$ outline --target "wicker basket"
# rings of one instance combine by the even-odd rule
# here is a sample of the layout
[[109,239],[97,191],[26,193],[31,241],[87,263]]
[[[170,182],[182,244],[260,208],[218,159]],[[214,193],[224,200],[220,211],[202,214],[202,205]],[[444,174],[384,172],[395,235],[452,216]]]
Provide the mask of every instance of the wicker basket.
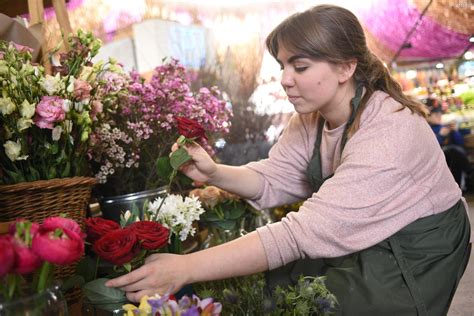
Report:
[[[24,218],[41,224],[45,218],[65,214],[70,218],[76,221],[84,228],[84,221],[86,214],[86,209],[90,199],[92,186],[96,183],[95,178],[83,177],[68,178],[25,182],[12,185],[0,185],[0,220],[3,224],[14,221],[18,218]],[[55,272],[55,278],[60,279],[64,279],[75,274],[76,264],[58,267]],[[80,299],[81,293],[80,288],[76,288],[65,294],[69,304]]]

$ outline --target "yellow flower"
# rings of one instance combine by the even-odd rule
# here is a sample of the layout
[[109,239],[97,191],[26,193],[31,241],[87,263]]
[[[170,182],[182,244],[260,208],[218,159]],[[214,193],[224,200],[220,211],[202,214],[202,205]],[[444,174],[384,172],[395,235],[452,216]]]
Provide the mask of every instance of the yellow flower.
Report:
[[132,304],[126,304],[122,306],[122,308],[127,314],[125,315],[130,316],[135,316],[137,315],[133,312],[139,309],[134,305]]
[[16,108],[15,104],[12,101],[9,97],[2,97],[4,98],[0,98],[0,113],[4,114],[2,115],[7,115],[12,113]]
[[32,118],[35,113],[35,109],[36,109],[35,103],[31,104],[25,99],[20,106],[20,113],[23,118],[28,119]]

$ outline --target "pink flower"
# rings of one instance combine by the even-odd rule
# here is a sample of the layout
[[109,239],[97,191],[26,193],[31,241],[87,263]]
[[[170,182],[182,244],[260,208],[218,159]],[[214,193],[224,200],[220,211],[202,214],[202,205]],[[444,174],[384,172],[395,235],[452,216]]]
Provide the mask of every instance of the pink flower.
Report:
[[[15,222],[15,223],[10,224],[9,229],[9,234],[13,236],[14,235],[17,233],[17,224],[29,222],[30,221],[23,219],[25,218],[17,218]],[[31,222],[31,226],[29,231],[30,235],[30,236],[34,236],[37,232],[39,228],[39,226],[37,223]],[[25,236],[21,236],[22,239]]]
[[50,217],[46,219],[45,219],[41,227],[43,229],[51,230],[52,231],[58,228],[61,229],[67,229],[72,231],[80,235],[81,237],[83,234],[80,225],[75,221],[71,219],[62,217]]
[[17,239],[12,239],[12,244],[14,249],[15,255],[15,263],[13,271],[20,274],[28,274],[33,272],[37,269],[42,265],[42,261],[40,257],[29,247]]
[[17,51],[22,52],[28,52],[32,53],[34,50],[31,48],[30,47],[21,45],[14,42],[11,42]]
[[33,251],[38,254],[38,256],[44,260],[54,264],[65,265],[73,263],[79,259],[84,252],[84,235],[82,233],[78,224],[72,220],[58,217],[54,217],[46,219],[33,239],[32,246]]
[[91,104],[92,106],[91,113],[91,117],[95,119],[98,113],[102,113],[103,111],[103,106],[102,102],[98,100],[93,100]]
[[15,259],[15,255],[10,236],[4,236],[0,237],[0,277],[2,277],[7,274],[10,273],[14,265]]
[[76,79],[74,82],[74,95],[77,99],[82,101],[83,100],[90,98],[90,92],[92,88],[88,82],[82,80]]
[[34,119],[34,122],[38,127],[43,128],[53,129],[53,123],[65,120],[64,100],[59,97],[55,96],[43,96],[40,101],[36,108],[36,115]]

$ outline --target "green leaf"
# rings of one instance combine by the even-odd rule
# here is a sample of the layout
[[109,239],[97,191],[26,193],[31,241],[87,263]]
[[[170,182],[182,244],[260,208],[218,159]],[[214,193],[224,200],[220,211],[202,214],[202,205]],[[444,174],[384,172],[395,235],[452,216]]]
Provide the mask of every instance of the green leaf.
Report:
[[191,160],[192,160],[192,158],[187,152],[187,151],[182,147],[172,153],[170,159],[170,163],[173,169],[177,170],[177,169],[185,163]]
[[65,166],[62,172],[61,173],[61,177],[66,177],[70,175],[71,164],[70,161],[67,161]]
[[57,177],[57,172],[55,166],[51,166],[48,171],[48,179],[53,179]]
[[126,302],[127,300],[125,294],[125,292],[119,289],[115,288],[110,288],[105,286],[105,282],[110,279],[104,278],[98,278],[83,285],[83,290],[84,294],[91,303],[113,303]]
[[160,178],[164,179],[168,179],[173,170],[173,169],[170,163],[170,158],[168,157],[159,157],[156,161],[155,163],[157,176]]
[[97,260],[88,256],[86,256],[77,264],[76,269],[76,274],[80,276],[87,282],[94,280],[96,272]]
[[235,228],[236,224],[236,222],[231,220],[221,220],[223,221],[215,222],[214,225],[224,230],[232,230]]
[[35,181],[40,179],[40,173],[32,166],[29,167],[31,176],[33,180],[31,181]]
[[59,149],[59,147],[57,143],[53,143],[50,148],[51,155],[52,154],[54,155],[58,153]]
[[13,171],[7,170],[5,169],[4,171],[6,172],[8,176],[12,178],[13,182],[13,183],[17,183],[26,181],[23,175],[19,173],[17,173]]
[[125,269],[126,270],[129,272],[131,271],[132,267],[131,268],[131,263],[129,262],[124,264],[123,265],[123,266]]

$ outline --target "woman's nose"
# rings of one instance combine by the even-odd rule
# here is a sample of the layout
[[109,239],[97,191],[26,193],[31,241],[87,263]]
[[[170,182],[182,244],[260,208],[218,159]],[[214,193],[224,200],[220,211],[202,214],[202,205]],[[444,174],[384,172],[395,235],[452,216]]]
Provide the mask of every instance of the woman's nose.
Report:
[[283,71],[281,81],[281,85],[285,88],[290,87],[294,85],[294,80],[290,73],[286,71]]

